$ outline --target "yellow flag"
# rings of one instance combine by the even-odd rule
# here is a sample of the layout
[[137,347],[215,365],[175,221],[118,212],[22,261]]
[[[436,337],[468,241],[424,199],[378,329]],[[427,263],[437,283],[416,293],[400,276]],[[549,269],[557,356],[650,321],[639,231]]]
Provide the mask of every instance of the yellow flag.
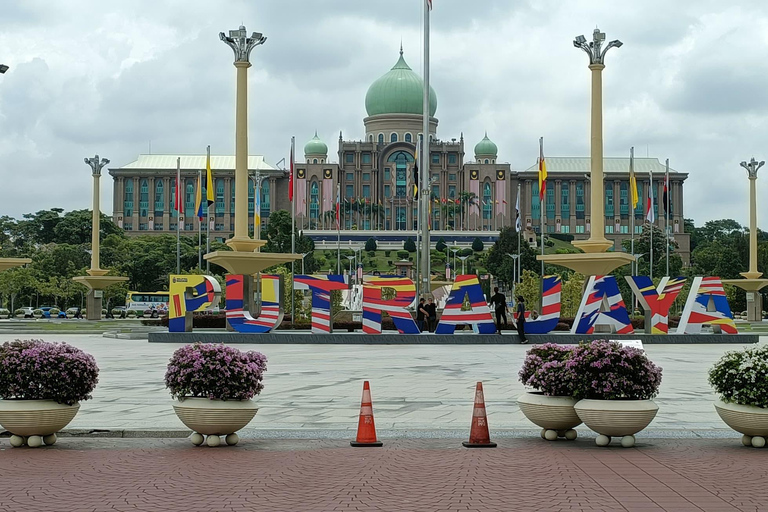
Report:
[[212,179],[212,175],[210,159],[210,145],[207,149],[206,170],[206,192],[207,206],[211,205],[215,202],[214,197],[214,184]]
[[629,181],[631,200],[632,207],[633,211],[636,208],[639,201],[639,197],[634,169],[633,160],[633,147],[630,150],[630,156],[629,175],[630,179]]

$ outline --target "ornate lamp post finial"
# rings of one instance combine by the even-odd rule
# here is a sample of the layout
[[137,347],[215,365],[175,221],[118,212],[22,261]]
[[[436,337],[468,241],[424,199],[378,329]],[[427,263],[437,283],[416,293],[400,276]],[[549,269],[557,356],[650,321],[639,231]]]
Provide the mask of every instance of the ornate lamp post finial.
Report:
[[743,161],[739,164],[746,169],[748,173],[749,179],[757,179],[757,171],[766,163],[763,161],[757,162],[753,156],[749,162]]
[[91,167],[92,171],[92,175],[96,176],[100,176],[101,171],[103,167],[110,163],[110,160],[105,158],[99,159],[98,153],[93,157],[84,159],[85,163]]
[[586,52],[588,55],[590,60],[590,64],[600,64],[604,65],[604,60],[606,52],[611,48],[615,47],[618,48],[624,44],[619,40],[610,41],[603,49],[602,46],[605,40],[605,33],[600,32],[599,28],[596,28],[593,33],[593,41],[588,43],[585,37],[582,35],[577,36],[573,42],[574,47],[579,48]]
[[246,28],[242,25],[236,30],[229,30],[229,37],[224,32],[220,32],[219,36],[221,40],[231,47],[234,52],[236,62],[249,62],[250,53],[255,46],[261,45],[268,39],[260,33],[254,31],[248,38]]

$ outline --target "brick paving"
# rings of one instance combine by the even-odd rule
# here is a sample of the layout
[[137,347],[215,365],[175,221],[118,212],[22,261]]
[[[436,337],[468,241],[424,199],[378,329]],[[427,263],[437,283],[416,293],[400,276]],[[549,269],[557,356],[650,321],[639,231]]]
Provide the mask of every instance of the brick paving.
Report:
[[7,439],[0,439],[0,511],[24,512],[59,511],[293,511],[577,511],[768,511],[768,450],[742,447],[737,436],[732,439],[708,440],[683,440],[661,439],[639,440],[637,448],[596,448],[592,438],[550,443],[537,439],[498,439],[498,449],[463,449],[459,440],[390,440],[381,448],[350,448],[347,442],[335,440],[244,440],[236,447],[193,447],[187,440],[62,438],[53,448],[11,448]]

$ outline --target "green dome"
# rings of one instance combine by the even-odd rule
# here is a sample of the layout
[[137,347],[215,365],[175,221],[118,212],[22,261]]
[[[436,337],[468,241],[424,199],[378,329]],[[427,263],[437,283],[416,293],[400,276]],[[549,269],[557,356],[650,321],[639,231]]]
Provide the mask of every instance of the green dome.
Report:
[[[387,114],[394,113],[423,114],[423,91],[424,85],[422,77],[413,72],[404,59],[401,50],[399,59],[393,68],[387,73],[375,81],[369,88],[366,95],[365,104],[368,115]],[[434,116],[437,108],[437,100],[435,90],[430,86],[430,116]]]
[[491,155],[496,156],[498,151],[497,145],[491,141],[488,137],[486,131],[484,138],[475,146],[474,151],[475,155]]
[[326,145],[318,136],[316,131],[314,136],[304,147],[304,155],[327,155],[328,149]]

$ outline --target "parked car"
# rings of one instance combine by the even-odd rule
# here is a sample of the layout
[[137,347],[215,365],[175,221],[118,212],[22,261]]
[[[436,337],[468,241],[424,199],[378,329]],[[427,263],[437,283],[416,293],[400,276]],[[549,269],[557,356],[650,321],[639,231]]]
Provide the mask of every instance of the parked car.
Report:
[[66,318],[66,312],[61,310],[58,306],[43,306],[39,308],[43,313],[43,318],[51,318],[51,309],[55,309],[59,310],[55,318]]
[[26,318],[32,318],[34,317],[33,312],[35,308],[31,307],[22,307],[17,309],[24,311],[23,312],[23,317]]

